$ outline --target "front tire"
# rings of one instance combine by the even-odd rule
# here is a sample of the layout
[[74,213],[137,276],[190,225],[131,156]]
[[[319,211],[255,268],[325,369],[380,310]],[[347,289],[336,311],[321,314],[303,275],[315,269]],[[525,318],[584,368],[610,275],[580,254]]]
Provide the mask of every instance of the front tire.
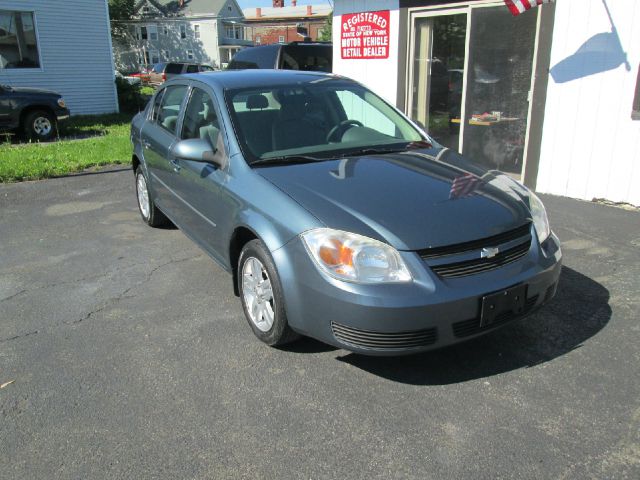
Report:
[[42,110],[29,112],[24,118],[24,132],[27,138],[33,141],[40,141],[42,142],[51,140],[56,135],[56,125],[54,116],[49,112]]
[[275,265],[267,248],[260,240],[252,240],[245,245],[241,252],[238,264],[238,287],[243,308],[247,320],[255,335],[263,342],[271,346],[281,346],[296,340],[300,336],[289,327],[284,306],[284,298],[280,282]]
[[135,172],[136,182],[136,193],[139,211],[144,222],[153,227],[160,227],[166,225],[168,221],[167,217],[156,207],[149,192],[147,180],[141,167],[138,167]]

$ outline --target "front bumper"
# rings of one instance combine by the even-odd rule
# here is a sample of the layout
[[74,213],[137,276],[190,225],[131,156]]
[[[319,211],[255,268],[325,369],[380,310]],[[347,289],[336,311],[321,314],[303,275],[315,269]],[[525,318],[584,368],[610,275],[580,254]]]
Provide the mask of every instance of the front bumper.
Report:
[[[278,269],[285,294],[285,306],[290,327],[303,334],[335,346],[359,353],[371,355],[397,355],[415,353],[451,345],[483,334],[516,319],[526,316],[550,300],[555,294],[561,269],[561,249],[557,237],[553,234],[541,245],[532,240],[529,252],[517,261],[490,271],[465,277],[445,279],[433,273],[415,252],[400,252],[413,276],[413,282],[402,284],[363,285],[340,281],[326,276],[318,271],[298,237],[272,253]],[[480,325],[480,309],[482,297],[521,284],[526,285],[526,301],[524,311],[518,315],[504,315],[489,325]]]
[[67,120],[70,116],[70,110],[67,108],[62,108],[58,107],[55,109],[55,113],[57,121]]

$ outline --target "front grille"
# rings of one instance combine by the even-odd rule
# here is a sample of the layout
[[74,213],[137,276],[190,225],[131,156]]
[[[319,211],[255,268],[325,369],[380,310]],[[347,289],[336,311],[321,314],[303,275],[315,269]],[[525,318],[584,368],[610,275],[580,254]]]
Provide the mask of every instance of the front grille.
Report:
[[538,295],[534,295],[526,300],[524,311],[520,314],[515,314],[512,312],[506,312],[498,315],[490,325],[481,326],[479,317],[468,320],[458,322],[453,324],[453,332],[456,337],[467,337],[498,326],[521,317],[525,315],[533,309],[539,297]]
[[398,349],[415,348],[430,345],[436,342],[437,338],[437,332],[436,328],[432,328],[421,330],[391,333],[366,330],[345,326],[331,321],[331,328],[336,339],[345,344],[361,348],[382,349]]
[[531,237],[526,242],[509,249],[501,252],[491,258],[482,258],[448,264],[431,266],[431,268],[437,275],[447,278],[452,278],[466,276],[488,271],[506,265],[515,261],[526,255],[530,247]]
[[498,245],[513,241],[525,236],[530,236],[530,223],[527,224],[507,232],[477,240],[451,245],[424,249],[417,252],[424,260],[438,258],[450,255],[455,255],[475,250],[479,250],[486,247],[494,247]]

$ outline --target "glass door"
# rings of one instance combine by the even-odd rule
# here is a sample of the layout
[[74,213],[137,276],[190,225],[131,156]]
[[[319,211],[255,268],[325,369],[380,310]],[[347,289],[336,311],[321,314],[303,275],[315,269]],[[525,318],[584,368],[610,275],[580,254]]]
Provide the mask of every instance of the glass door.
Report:
[[437,8],[412,11],[410,19],[411,35],[408,62],[408,83],[407,112],[413,120],[423,125],[429,134],[441,144],[461,152],[469,159],[488,169],[497,169],[520,177],[523,170],[529,115],[529,98],[531,87],[536,34],[538,27],[539,9],[514,17],[501,1],[448,9]]
[[529,106],[528,101],[532,78],[532,67],[537,19],[537,15],[532,12],[513,17],[503,4],[497,7],[472,9],[468,58],[467,84],[465,104],[465,125],[462,151],[465,156],[487,168],[500,170],[519,176],[522,171]]
[[410,85],[411,90],[410,115],[413,120],[422,124],[432,137],[445,146],[458,150],[465,60],[465,48],[467,24],[467,14],[437,15],[415,18],[413,33],[413,58]]

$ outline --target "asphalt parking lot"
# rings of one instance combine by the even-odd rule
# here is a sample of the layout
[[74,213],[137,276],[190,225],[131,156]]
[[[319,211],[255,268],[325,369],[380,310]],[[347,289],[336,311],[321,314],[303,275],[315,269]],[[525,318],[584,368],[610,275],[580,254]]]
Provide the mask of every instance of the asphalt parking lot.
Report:
[[555,197],[544,197],[553,227],[563,242],[565,264],[557,297],[545,310],[478,340],[414,357],[364,358],[308,339],[281,351],[264,346],[253,336],[233,293],[230,278],[177,229],[151,230],[140,221],[135,202],[132,173],[117,170],[38,182],[0,186],[0,384],[15,380],[0,390],[0,478],[32,479],[161,478],[333,479],[412,478],[640,478],[640,212]]

